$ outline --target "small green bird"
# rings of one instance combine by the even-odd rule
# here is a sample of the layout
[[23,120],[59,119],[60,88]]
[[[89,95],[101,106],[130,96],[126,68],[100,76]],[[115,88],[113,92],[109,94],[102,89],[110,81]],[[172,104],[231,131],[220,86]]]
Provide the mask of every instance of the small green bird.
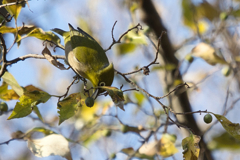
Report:
[[[77,28],[79,30],[74,29],[71,24],[68,24],[69,26],[70,31],[67,32],[63,30],[55,28],[53,31],[63,36],[65,45],[65,51],[66,59],[70,66],[76,73],[85,78],[91,81],[93,85],[93,87],[104,86],[111,86],[112,83],[114,78],[114,68],[112,63],[109,63],[108,59],[103,48],[99,45],[97,41],[88,34],[81,29]],[[100,89],[96,89],[93,94],[97,96],[100,93],[104,92],[106,90]]]

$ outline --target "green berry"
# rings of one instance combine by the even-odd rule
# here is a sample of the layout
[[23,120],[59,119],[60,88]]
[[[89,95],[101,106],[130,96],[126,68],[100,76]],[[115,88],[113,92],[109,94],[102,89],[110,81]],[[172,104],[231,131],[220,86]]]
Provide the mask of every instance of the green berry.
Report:
[[192,63],[194,59],[192,55],[191,54],[187,54],[185,57],[185,61],[186,60],[190,63]]
[[85,101],[86,106],[91,107],[94,105],[94,99],[91,97],[87,97]]
[[228,13],[224,12],[222,12],[219,17],[220,17],[221,20],[226,20],[228,17]]
[[208,124],[212,122],[212,115],[210,114],[206,114],[204,117],[204,122]]
[[0,111],[3,112],[7,112],[8,110],[8,106],[5,102],[1,102],[0,105]]
[[226,67],[223,67],[221,71],[223,75],[227,77],[228,76],[229,76],[231,72],[231,68],[228,66],[224,66]]

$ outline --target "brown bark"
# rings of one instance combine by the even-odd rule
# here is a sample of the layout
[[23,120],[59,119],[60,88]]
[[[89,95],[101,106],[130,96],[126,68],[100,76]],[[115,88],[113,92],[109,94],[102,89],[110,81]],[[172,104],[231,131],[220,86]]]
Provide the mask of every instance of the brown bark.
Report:
[[[151,0],[139,0],[140,7],[142,14],[141,18],[143,22],[147,24],[153,31],[157,37],[160,37],[162,31],[167,31],[167,30],[161,20],[161,18],[157,12]],[[178,59],[174,56],[175,51],[172,45],[168,36],[164,35],[161,40],[162,44],[161,45],[163,50],[162,55],[165,64],[173,64],[178,67]],[[188,96],[186,92],[180,92],[182,93],[175,94],[174,97],[175,100],[171,102],[173,110],[177,112],[190,112],[192,111],[191,106],[189,102]],[[201,131],[197,125],[193,115],[190,114],[188,115],[177,116],[177,121],[192,129],[196,135],[202,135]],[[173,82],[177,79],[182,80],[182,76],[178,70],[179,69],[175,69],[168,75],[167,84],[169,92],[172,88],[174,88]],[[200,155],[199,159],[210,160],[214,159],[213,158],[209,149],[207,148],[206,144],[203,139],[200,142]]]

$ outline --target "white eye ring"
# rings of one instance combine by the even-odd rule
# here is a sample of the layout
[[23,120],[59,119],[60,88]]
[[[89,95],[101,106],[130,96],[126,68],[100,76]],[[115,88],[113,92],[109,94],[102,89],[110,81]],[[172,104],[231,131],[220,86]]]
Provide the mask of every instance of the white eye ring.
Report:
[[105,86],[105,82],[101,82],[100,81],[99,86]]

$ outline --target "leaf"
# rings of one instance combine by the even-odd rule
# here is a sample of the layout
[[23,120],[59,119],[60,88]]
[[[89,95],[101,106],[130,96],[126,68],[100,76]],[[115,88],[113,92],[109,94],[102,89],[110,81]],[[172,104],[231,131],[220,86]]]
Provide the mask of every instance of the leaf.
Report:
[[8,90],[8,86],[7,83],[3,82],[2,85],[1,87],[0,85],[0,97],[1,99],[6,101],[19,99],[19,97],[13,89]]
[[230,121],[225,117],[224,116],[212,113],[222,125],[227,132],[232,136],[237,139],[240,140],[240,127],[239,123],[233,123]]
[[44,31],[40,28],[36,28],[34,29],[23,38],[28,37],[34,37],[44,41],[44,40],[48,40],[53,42],[59,45],[61,45],[60,43],[60,39],[57,35],[50,31],[44,32],[46,31]]
[[16,33],[16,28],[5,26],[1,26],[0,28],[0,32],[3,34],[8,33]]
[[212,150],[226,149],[231,150],[240,150],[240,140],[238,140],[231,136],[228,132],[225,132],[220,135],[213,137],[212,142],[211,140],[208,144],[208,147]]
[[[130,43],[140,45],[138,44],[142,44],[146,45],[147,43],[146,37],[142,31],[141,30],[137,31],[139,32],[133,31],[128,32],[128,33],[124,38],[125,43]],[[130,27],[131,29],[131,26]]]
[[54,131],[47,129],[43,127],[36,127],[32,129],[30,129],[30,130],[26,132],[27,137],[31,137],[32,134],[36,132],[40,132],[44,134],[45,135],[49,135],[55,133]]
[[19,118],[24,117],[30,114],[36,105],[40,103],[44,103],[49,100],[49,98],[52,96],[47,93],[47,92],[35,90],[30,92],[25,89],[24,94],[19,98],[20,102],[17,102],[15,107],[12,113],[8,118],[8,120],[11,119],[15,118]]
[[69,96],[58,103],[58,107],[59,111],[58,110],[59,116],[59,125],[64,121],[70,118],[75,115],[75,114],[78,110],[81,105],[81,97],[80,93],[76,93],[69,95]]
[[[17,19],[20,12],[23,4],[20,4],[16,5],[6,6],[5,8],[13,17],[14,15],[15,21]],[[2,3],[3,4],[4,4],[15,2],[19,0],[17,0],[3,0]],[[24,1],[23,3],[25,3]]]
[[145,96],[140,92],[134,92],[134,97],[136,98],[137,102],[138,105],[141,106],[145,99]]
[[216,50],[210,45],[206,43],[202,42],[200,43],[195,47],[191,50],[193,56],[201,58],[209,64],[211,65],[222,64],[228,64],[223,57],[220,56],[216,54]]
[[42,55],[53,65],[58,68],[62,70],[67,70],[67,68],[65,68],[63,64],[58,61],[52,56],[50,51],[47,47],[46,45],[42,52]]
[[33,111],[37,114],[38,118],[43,122],[44,121],[40,112],[37,106],[35,104],[33,107]]
[[121,55],[132,52],[136,49],[136,44],[130,43],[122,43],[118,45],[117,46],[117,53]]
[[197,30],[197,27],[200,34],[206,32],[209,25],[205,19],[206,17],[209,21],[213,21],[216,18],[218,18],[220,13],[216,8],[206,1],[204,1],[198,5],[194,5],[191,0],[182,0],[182,1],[183,21],[185,25],[192,29],[196,34]]
[[62,135],[56,134],[52,134],[40,139],[28,139],[28,147],[33,154],[38,157],[46,157],[50,156],[57,155],[64,157],[68,157],[71,155],[68,141]]
[[125,111],[124,106],[124,98],[122,90],[119,89],[115,87],[103,86],[98,88],[101,88],[107,91],[110,96],[112,99],[112,100],[116,106],[120,108],[121,110]]
[[175,147],[176,137],[175,135],[165,134],[163,134],[161,139],[160,140],[160,147],[159,154],[164,157],[169,157],[173,155],[178,152],[178,149]]
[[9,85],[10,85],[13,90],[20,96],[24,95],[23,94],[23,89],[18,83],[13,76],[13,75],[8,72],[5,72],[3,76],[2,77],[5,82]]
[[191,133],[189,137],[184,138],[182,141],[182,146],[184,151],[183,152],[183,156],[185,160],[196,160],[198,159],[200,150],[198,142],[199,143],[201,139],[201,137],[200,136],[194,135]]
[[27,34],[32,31],[32,30],[36,28],[36,26],[32,25],[23,25],[25,26],[17,27],[17,29],[12,27],[7,26],[3,26],[0,28],[0,32],[3,34],[8,33],[16,33],[18,29],[18,34],[22,36],[23,35]]
[[171,63],[164,65],[160,65],[152,67],[151,71],[155,71],[162,70],[171,71],[175,69],[176,69],[176,65],[174,64],[169,64]]

